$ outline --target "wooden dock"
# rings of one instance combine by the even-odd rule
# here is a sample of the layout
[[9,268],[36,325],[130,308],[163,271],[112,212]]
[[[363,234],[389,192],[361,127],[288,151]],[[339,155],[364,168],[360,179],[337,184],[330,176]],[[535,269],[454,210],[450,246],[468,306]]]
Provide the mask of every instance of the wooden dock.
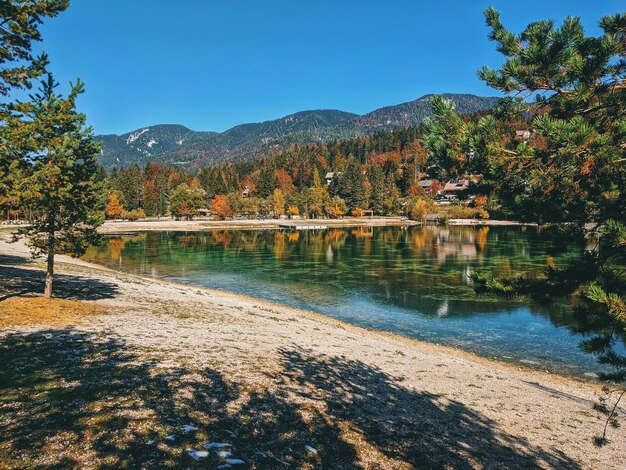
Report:
[[292,224],[280,224],[279,227],[284,229],[299,230],[307,230],[322,229],[326,229],[329,227],[326,225],[304,224],[290,223]]

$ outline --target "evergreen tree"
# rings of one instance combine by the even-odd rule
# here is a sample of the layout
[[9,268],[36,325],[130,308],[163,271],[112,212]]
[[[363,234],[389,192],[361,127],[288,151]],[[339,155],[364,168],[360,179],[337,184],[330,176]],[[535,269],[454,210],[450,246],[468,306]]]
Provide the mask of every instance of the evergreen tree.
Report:
[[67,8],[69,0],[32,0],[26,1],[0,0],[0,19],[2,23],[0,30],[0,99],[5,98],[0,103],[0,207],[11,209],[16,201],[14,182],[16,182],[15,175],[23,170],[22,151],[17,147],[16,142],[8,142],[13,137],[7,132],[14,133],[20,118],[23,114],[25,105],[12,101],[10,97],[13,91],[23,89],[30,89],[32,80],[42,75],[48,62],[45,52],[35,57],[32,51],[33,44],[42,40],[40,29],[44,19],[54,17]]
[[382,214],[385,208],[384,204],[385,196],[385,176],[380,166],[371,166],[369,174],[369,181],[371,185],[371,191],[370,206],[373,211],[378,214]]
[[21,182],[20,196],[24,207],[28,208],[30,216],[30,225],[20,229],[18,235],[24,237],[35,254],[47,254],[47,266],[44,295],[51,298],[52,292],[55,254],[82,255],[88,246],[97,239],[96,229],[103,221],[103,183],[97,181],[99,144],[94,140],[91,128],[85,128],[85,116],[76,111],[76,99],[83,91],[83,84],[79,81],[73,85],[67,99],[55,93],[56,84],[50,74],[47,79],[43,81],[39,92],[33,95],[19,121],[7,128],[7,136],[19,145],[28,167],[28,174]]
[[257,191],[260,197],[265,198],[269,197],[277,186],[277,178],[275,173],[275,169],[273,165],[265,164],[261,169],[259,176],[259,182],[258,186]]
[[[499,70],[484,68],[478,73],[489,85],[503,92],[527,97],[538,96],[530,108],[534,135],[518,144],[514,149],[502,149],[493,156],[491,164],[503,168],[503,172],[526,180],[524,191],[514,186],[515,198],[527,205],[538,221],[562,222],[552,226],[566,236],[558,238],[558,248],[563,249],[590,236],[589,227],[600,240],[583,258],[561,269],[551,268],[540,279],[477,279],[482,288],[503,292],[519,292],[541,297],[545,301],[576,294],[580,300],[577,309],[580,316],[592,325],[600,319],[610,324],[605,334],[582,343],[585,349],[599,356],[602,363],[612,366],[614,372],[602,375],[604,379],[620,383],[626,380],[626,358],[614,350],[616,337],[623,334],[626,326],[626,241],[626,160],[624,144],[626,137],[626,14],[603,17],[600,23],[603,33],[600,37],[586,37],[579,18],[568,17],[560,28],[551,21],[539,21],[531,24],[519,35],[505,29],[496,10],[490,8],[484,13],[491,30],[490,37],[507,58]],[[595,442],[600,445],[607,442],[606,430]],[[616,416],[609,410],[607,424]]]
[[142,208],[142,204],[144,195],[144,176],[138,165],[131,165],[122,169],[117,173],[116,178],[112,180],[111,184],[113,188],[119,192],[122,198],[122,202],[126,208],[126,209],[130,211]]

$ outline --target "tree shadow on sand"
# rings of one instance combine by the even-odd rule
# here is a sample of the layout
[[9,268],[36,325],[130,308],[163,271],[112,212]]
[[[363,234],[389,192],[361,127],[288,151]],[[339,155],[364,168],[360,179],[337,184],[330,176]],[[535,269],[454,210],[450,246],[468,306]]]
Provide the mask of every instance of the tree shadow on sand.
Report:
[[315,401],[323,401],[333,422],[342,422],[389,458],[409,463],[413,468],[468,468],[476,466],[483,468],[534,468],[540,466],[554,468],[579,468],[578,464],[562,453],[551,453],[531,446],[526,440],[498,431],[494,422],[459,402],[425,392],[414,391],[401,385],[402,379],[392,377],[377,368],[359,361],[352,361],[341,358],[316,355],[307,350],[295,348],[281,350],[284,370],[284,387],[292,389],[293,393]]
[[[36,293],[42,293],[44,288],[45,274],[41,269],[29,269],[14,265],[4,256],[0,256],[0,301],[13,297]],[[55,274],[54,281],[54,297],[73,300],[95,300],[113,298],[117,292],[117,286],[113,283],[97,279],[65,274]]]
[[[13,333],[0,338],[0,467],[75,468],[215,468],[226,461],[213,451],[196,462],[190,455],[189,450],[202,450],[208,442],[225,442],[232,445],[223,449],[233,453],[232,458],[244,459],[245,465],[235,467],[275,468],[300,467],[311,461],[314,466],[318,459],[303,448],[314,436],[332,441],[344,461],[353,462],[356,457],[351,445],[341,442],[337,431],[323,421],[316,424],[303,421],[298,406],[269,391],[248,393],[210,368],[163,367],[158,360],[142,357],[114,336],[93,334],[70,329],[51,329],[33,333]],[[185,424],[199,428],[188,432],[183,431]]]
[[[563,455],[548,454],[518,438],[496,431],[494,423],[459,403],[404,388],[398,380],[369,365],[336,357],[319,356],[296,347],[280,351],[285,370],[267,378],[274,386],[264,387],[231,381],[226,373],[204,366],[173,366],[178,361],[133,349],[112,334],[96,334],[70,329],[52,329],[31,333],[13,333],[0,337],[0,467],[75,468],[215,468],[225,460],[212,450],[197,461],[190,456],[189,449],[201,450],[209,442],[226,442],[233,458],[243,459],[245,465],[232,468],[398,468],[393,462],[404,462],[406,467],[423,468],[453,467],[526,468],[542,465],[575,469],[577,464]],[[372,452],[365,456],[356,436],[360,436]],[[184,424],[199,428],[185,433]]]

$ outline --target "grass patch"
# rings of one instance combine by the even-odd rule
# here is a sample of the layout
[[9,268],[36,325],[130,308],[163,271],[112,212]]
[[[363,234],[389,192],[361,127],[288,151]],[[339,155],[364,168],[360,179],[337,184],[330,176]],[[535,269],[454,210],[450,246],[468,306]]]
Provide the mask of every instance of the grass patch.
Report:
[[90,303],[64,299],[51,299],[40,297],[13,297],[0,302],[0,326],[27,326],[34,325],[61,326],[78,324],[84,321],[90,316],[102,314],[107,311],[104,307]]

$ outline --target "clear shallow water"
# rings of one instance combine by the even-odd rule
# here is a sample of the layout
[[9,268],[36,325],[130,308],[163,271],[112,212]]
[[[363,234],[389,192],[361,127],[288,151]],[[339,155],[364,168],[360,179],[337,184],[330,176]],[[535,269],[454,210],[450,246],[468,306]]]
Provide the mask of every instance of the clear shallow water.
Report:
[[128,272],[201,286],[232,291],[311,310],[362,326],[399,333],[414,338],[454,346],[483,355],[568,374],[590,374],[601,369],[594,357],[580,351],[578,345],[584,336],[576,333],[578,325],[569,305],[538,306],[475,294],[470,285],[469,276],[472,271],[508,275],[543,269],[547,263],[558,265],[579,254],[572,253],[555,257],[549,256],[547,240],[537,229],[525,227],[376,227],[293,232],[278,230],[192,232],[147,232],[125,237],[109,237],[100,246],[90,248],[84,259]]

